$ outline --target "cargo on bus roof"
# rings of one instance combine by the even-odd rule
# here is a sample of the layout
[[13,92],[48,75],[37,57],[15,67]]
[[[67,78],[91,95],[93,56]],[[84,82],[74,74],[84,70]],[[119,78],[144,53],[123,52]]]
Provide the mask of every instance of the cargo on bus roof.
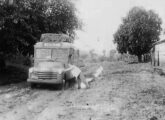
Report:
[[49,33],[45,33],[41,35],[40,41],[43,42],[67,42],[72,43],[73,41],[73,39],[67,35],[65,34],[61,34]]

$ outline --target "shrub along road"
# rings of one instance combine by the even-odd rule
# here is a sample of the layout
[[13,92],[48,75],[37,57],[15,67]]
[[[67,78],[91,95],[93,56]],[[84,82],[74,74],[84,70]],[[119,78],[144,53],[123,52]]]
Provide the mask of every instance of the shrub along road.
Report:
[[63,92],[57,89],[52,86],[42,86],[36,89],[30,89],[26,83],[22,83],[0,87],[0,120],[150,120],[165,119],[165,88],[164,90],[165,82],[165,78],[153,72],[152,67],[148,64],[128,64],[120,62],[102,62],[104,63],[89,64],[84,70],[85,74],[90,74],[96,66],[101,65],[103,66],[104,70],[102,77],[99,78],[92,82],[89,89],[85,89],[77,90],[70,88]]

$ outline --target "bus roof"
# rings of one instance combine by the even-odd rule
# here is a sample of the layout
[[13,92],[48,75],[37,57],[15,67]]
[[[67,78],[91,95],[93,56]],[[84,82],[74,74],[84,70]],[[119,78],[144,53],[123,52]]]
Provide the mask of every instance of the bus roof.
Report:
[[69,36],[65,34],[61,34],[49,33],[45,33],[41,35],[40,41],[43,42],[58,42],[56,43],[61,42],[69,42],[69,43],[73,42],[73,39]]

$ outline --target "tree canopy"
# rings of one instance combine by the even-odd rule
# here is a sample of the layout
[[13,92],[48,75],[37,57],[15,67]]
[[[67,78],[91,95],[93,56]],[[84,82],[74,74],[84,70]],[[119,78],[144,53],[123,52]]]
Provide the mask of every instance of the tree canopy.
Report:
[[114,43],[118,44],[117,45],[117,50],[121,53],[126,53],[128,52],[133,55],[137,55],[139,59],[139,61],[141,60],[141,56],[146,53],[150,53],[149,52],[152,46],[152,44],[159,40],[159,36],[161,32],[162,28],[161,27],[162,21],[160,17],[154,11],[150,10],[148,10],[148,11],[143,8],[139,7],[135,7],[131,9],[125,18],[123,18],[122,23],[119,27],[117,31],[114,35]]
[[7,2],[0,1],[0,37],[1,35],[0,44],[0,52],[9,53],[15,54],[19,52],[25,55],[34,53],[33,52],[33,46],[39,39],[42,33],[61,33],[66,34],[74,38],[76,29],[81,29],[82,25],[82,23],[80,19],[79,19],[77,15],[77,11],[74,4],[69,0],[16,0],[12,3],[10,3],[9,0],[5,0],[9,2]]

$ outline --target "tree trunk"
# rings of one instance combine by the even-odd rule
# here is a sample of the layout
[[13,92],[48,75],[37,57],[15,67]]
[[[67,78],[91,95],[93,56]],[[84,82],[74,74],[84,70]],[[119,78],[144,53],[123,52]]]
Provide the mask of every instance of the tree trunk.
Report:
[[5,2],[9,5],[13,5],[13,2],[15,1],[11,0],[6,0]]
[[138,55],[138,62],[142,62],[142,55]]
[[157,66],[161,65],[160,64],[159,55],[159,50],[158,53],[158,61]]

